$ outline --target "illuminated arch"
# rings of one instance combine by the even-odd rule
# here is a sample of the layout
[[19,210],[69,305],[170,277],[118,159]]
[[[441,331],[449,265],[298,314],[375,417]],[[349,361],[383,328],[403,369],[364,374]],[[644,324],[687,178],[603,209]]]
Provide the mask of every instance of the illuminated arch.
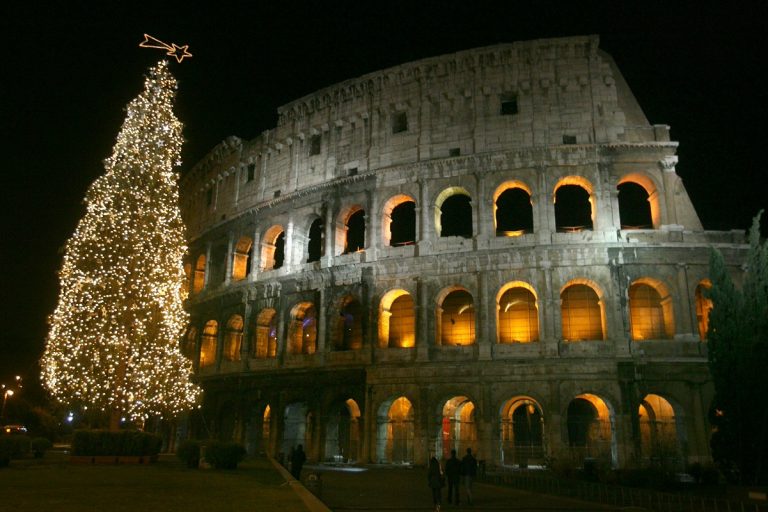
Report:
[[376,449],[378,462],[401,463],[412,463],[414,459],[414,442],[415,438],[414,417],[414,409],[411,401],[403,395],[383,402],[378,410],[377,419],[377,432]]
[[206,256],[204,254],[200,254],[197,259],[195,265],[193,281],[193,293],[196,294],[200,292],[203,288],[205,284],[206,260]]
[[434,216],[435,228],[438,236],[461,236],[465,238],[472,238],[472,216],[471,203],[467,211],[466,205],[459,207],[459,211],[456,212],[462,224],[459,228],[457,235],[452,235],[453,231],[448,232],[446,227],[444,228],[442,220],[443,216],[443,206],[448,199],[457,196],[465,196],[470,204],[471,202],[471,195],[465,188],[458,186],[445,188],[435,199]]
[[316,352],[317,346],[317,321],[315,308],[312,302],[305,301],[295,305],[291,311],[288,341],[288,354],[312,354]]
[[436,310],[439,329],[438,336],[441,345],[454,346],[475,344],[475,312],[473,296],[469,291],[461,287],[452,287],[445,290],[440,294]]
[[476,406],[467,396],[455,396],[445,402],[442,408],[440,430],[437,436],[435,451],[442,456],[443,460],[450,458],[451,450],[456,450],[457,454],[464,454],[467,448],[477,448],[477,429],[475,421]]
[[277,340],[277,313],[275,309],[271,308],[264,308],[258,314],[254,331],[254,337],[252,347],[252,355],[257,358],[261,359],[272,358],[276,358]]
[[201,340],[199,368],[201,368],[214,365],[216,361],[216,356],[218,341],[218,323],[214,320],[209,320],[204,326]]
[[364,311],[360,301],[350,295],[345,297],[340,301],[339,308],[339,315],[336,324],[336,331],[334,345],[334,350],[358,350],[362,348],[363,340],[363,321]]
[[261,261],[261,266],[262,270],[272,270],[281,268],[284,264],[285,252],[285,233],[284,228],[280,225],[274,225],[265,232],[262,238]]
[[[572,232],[594,229],[596,217],[596,199],[594,193],[594,188],[590,181],[581,176],[572,175],[561,178],[553,188],[553,200],[555,204],[555,222],[557,231]],[[581,193],[571,194],[575,196],[567,204],[562,201],[558,205],[558,194],[562,188],[563,193],[578,192],[576,187],[581,188],[586,195],[586,199],[577,197]]]
[[642,459],[648,463],[660,464],[664,466],[675,465],[681,462],[681,449],[682,441],[678,427],[677,416],[671,403],[662,396],[655,394],[647,394],[641,402],[638,408],[638,412],[640,435],[640,454]]
[[236,281],[245,279],[250,272],[252,248],[253,242],[251,238],[246,236],[244,236],[239,239],[234,248],[232,272],[232,279]]
[[566,422],[568,438],[568,443],[571,453],[572,460],[580,462],[587,458],[592,458],[602,461],[610,466],[615,466],[617,462],[617,448],[615,438],[613,408],[602,398],[593,394],[585,393],[577,396],[570,401],[566,413]]
[[360,448],[361,430],[361,411],[355,399],[350,398],[342,402],[336,402],[330,409],[326,415],[324,456],[326,460],[337,462],[352,462],[357,460]]
[[354,204],[341,211],[337,218],[335,234],[336,238],[336,246],[339,254],[345,254],[363,251],[365,250],[366,233],[366,226],[365,211],[360,204]]
[[537,294],[530,284],[520,281],[513,281],[504,285],[497,294],[496,302],[497,324],[497,343],[510,343],[531,342],[539,340],[539,326]]
[[415,243],[416,217],[415,216],[415,199],[408,195],[400,194],[390,198],[384,205],[382,213],[382,238],[385,246],[393,246],[410,245]]
[[388,291],[381,299],[379,309],[379,321],[378,338],[380,347],[410,348],[415,346],[415,310],[413,298],[407,291],[400,289]]
[[[617,184],[617,188],[626,183],[633,183],[638,185],[644,189],[647,194],[647,199],[651,224],[654,229],[659,229],[661,225],[661,203],[657,185],[651,177],[643,173],[630,173],[621,177]],[[622,207],[621,200],[621,194],[619,197],[620,205],[620,212]],[[624,223],[622,220],[622,229]]]
[[560,296],[561,301],[562,333],[563,339],[567,341],[596,340],[604,340],[606,329],[605,311],[600,288],[591,280],[579,278],[570,281],[561,289]]
[[181,349],[183,355],[191,359],[194,357],[195,352],[197,345],[198,331],[196,327],[192,325],[189,325],[186,333],[184,339]]
[[505,402],[501,410],[501,460],[503,465],[511,466],[515,465],[523,468],[531,464],[543,464],[545,460],[544,433],[544,416],[539,402],[528,396],[517,396]]
[[697,323],[700,340],[706,340],[709,327],[709,318],[713,305],[712,301],[707,292],[712,286],[710,279],[705,279],[700,281],[696,288],[695,293]]
[[526,233],[532,233],[534,229],[532,205],[532,191],[525,183],[515,180],[509,180],[498,186],[493,195],[493,218],[496,235],[510,237],[519,236]]
[[232,315],[227,322],[224,341],[223,352],[224,359],[230,361],[239,361],[243,335],[243,326],[244,324],[242,316],[238,315]]
[[632,340],[665,339],[673,339],[675,331],[672,299],[665,285],[660,281],[650,278],[640,278],[631,283],[629,290],[629,303]]

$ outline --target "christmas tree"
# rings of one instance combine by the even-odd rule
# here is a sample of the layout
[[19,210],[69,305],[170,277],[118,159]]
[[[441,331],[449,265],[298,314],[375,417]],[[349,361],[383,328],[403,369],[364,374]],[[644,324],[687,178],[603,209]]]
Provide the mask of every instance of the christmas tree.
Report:
[[193,406],[199,395],[199,388],[189,381],[193,364],[180,353],[179,340],[188,318],[182,307],[184,274],[181,260],[186,250],[184,226],[180,214],[176,167],[180,162],[182,125],[171,111],[177,85],[164,60],[148,71],[143,92],[128,105],[126,118],[120,131],[111,157],[105,160],[105,173],[90,186],[85,198],[86,212],[66,246],[60,277],[60,294],[57,306],[50,320],[50,329],[42,362],[42,381],[51,395],[63,404],[103,412],[114,430],[122,417],[142,421],[153,415],[172,416]]

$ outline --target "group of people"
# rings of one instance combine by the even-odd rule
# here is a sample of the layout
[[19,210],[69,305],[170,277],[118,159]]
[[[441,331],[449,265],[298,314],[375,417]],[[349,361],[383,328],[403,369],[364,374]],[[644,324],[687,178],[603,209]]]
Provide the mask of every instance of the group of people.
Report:
[[448,490],[448,503],[460,504],[460,481],[463,480],[467,503],[472,506],[473,500],[472,487],[477,474],[477,459],[473,456],[471,448],[467,448],[466,454],[460,461],[457,457],[456,450],[451,450],[451,457],[446,461],[444,471],[435,455],[430,458],[427,477],[429,486],[432,492],[433,502],[436,511],[440,511],[442,499],[442,489],[447,482]]

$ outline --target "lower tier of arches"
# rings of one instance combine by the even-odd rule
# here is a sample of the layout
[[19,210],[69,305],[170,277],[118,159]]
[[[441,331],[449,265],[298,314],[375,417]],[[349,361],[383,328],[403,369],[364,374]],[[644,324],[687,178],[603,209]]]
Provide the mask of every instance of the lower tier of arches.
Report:
[[605,467],[661,466],[670,469],[682,469],[688,463],[709,461],[710,428],[706,412],[713,394],[705,362],[570,361],[566,364],[520,362],[503,364],[392,366],[369,368],[279,372],[269,375],[240,375],[238,379],[210,379],[203,382],[206,400],[192,430],[200,437],[240,440],[252,453],[267,452],[278,458],[287,456],[300,443],[311,461],[405,464],[424,465],[432,453],[445,460],[454,449],[461,456],[470,447],[487,466],[528,467],[558,464],[575,467],[592,458]]

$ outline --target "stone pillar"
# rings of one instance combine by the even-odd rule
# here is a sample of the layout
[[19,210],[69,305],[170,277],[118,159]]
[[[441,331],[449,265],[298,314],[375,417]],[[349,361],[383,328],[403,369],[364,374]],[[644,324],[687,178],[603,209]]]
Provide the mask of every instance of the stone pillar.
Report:
[[331,350],[331,345],[329,337],[328,321],[328,302],[330,298],[328,290],[325,288],[321,288],[318,293],[318,303],[316,306],[318,327],[317,325],[317,352],[321,359],[321,363],[325,357],[325,353]]
[[554,211],[553,195],[549,189],[549,185],[546,178],[546,169],[543,165],[537,168],[538,183],[535,201],[533,202],[535,222],[534,229],[537,240],[540,244],[551,244],[551,234],[556,232],[556,227]]
[[260,234],[258,229],[254,229],[253,236],[253,240],[251,248],[251,253],[250,274],[248,277],[251,281],[256,279],[258,274],[258,270],[260,265],[260,256],[261,256],[259,248],[261,247],[260,238]]
[[415,305],[416,323],[416,359],[419,361],[426,361],[429,359],[430,337],[428,317],[429,313],[428,300],[428,287],[422,279],[417,278],[416,287],[416,301]]
[[225,267],[224,272],[225,273],[224,280],[224,285],[227,286],[231,283],[233,262],[234,254],[234,244],[235,244],[233,231],[228,233],[228,239],[227,252],[224,267]]
[[496,315],[490,315],[491,311],[495,311],[495,301],[493,297],[489,296],[487,274],[484,272],[479,272],[477,278],[478,286],[477,309],[476,322],[479,323],[477,344],[478,342],[478,360],[491,360],[492,346],[496,340]]
[[678,307],[674,313],[675,325],[675,338],[679,336],[688,339],[693,340],[697,338],[697,330],[698,324],[695,320],[696,316],[696,310],[695,306],[691,301],[691,294],[689,293],[688,276],[688,265],[685,263],[677,263],[676,267],[677,273],[677,300],[672,302]]

